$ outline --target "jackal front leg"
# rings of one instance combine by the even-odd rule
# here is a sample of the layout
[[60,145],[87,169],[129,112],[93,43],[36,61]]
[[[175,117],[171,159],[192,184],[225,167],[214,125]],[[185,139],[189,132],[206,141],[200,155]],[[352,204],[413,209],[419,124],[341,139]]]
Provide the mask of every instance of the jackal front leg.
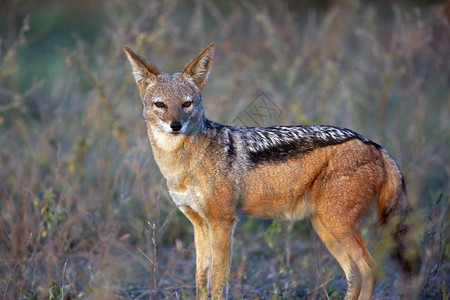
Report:
[[196,282],[196,289],[197,299],[208,299],[209,282],[211,262],[211,253],[210,232],[206,220],[191,208],[188,206],[183,206],[181,209],[191,222],[194,227],[194,234],[196,253],[196,274],[195,278]]
[[229,220],[220,219],[222,220],[209,221],[210,229],[212,256],[211,281],[211,299],[227,299],[228,289],[228,282],[230,271],[232,251],[232,241],[235,223],[236,223],[234,217]]

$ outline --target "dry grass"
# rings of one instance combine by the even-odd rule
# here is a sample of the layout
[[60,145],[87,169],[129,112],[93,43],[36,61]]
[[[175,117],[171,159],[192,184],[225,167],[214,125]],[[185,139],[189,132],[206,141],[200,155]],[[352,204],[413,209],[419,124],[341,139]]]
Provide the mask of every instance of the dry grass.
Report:
[[[415,241],[421,244],[422,270],[413,287],[421,286],[418,298],[448,299],[450,282],[448,256],[448,197],[450,189],[450,76],[449,8],[397,6],[384,8],[353,1],[316,10],[301,5],[293,10],[281,2],[261,5],[249,0],[233,3],[210,0],[187,2],[134,0],[97,3],[104,19],[93,38],[73,37],[73,46],[56,45],[59,54],[45,63],[54,76],[48,79],[29,62],[35,57],[25,56],[40,39],[33,34],[33,24],[40,25],[16,0],[2,3],[9,13],[0,40],[0,294],[5,299],[191,299],[194,292],[194,254],[192,227],[170,201],[165,184],[154,162],[141,117],[141,104],[122,49],[125,43],[167,72],[176,72],[203,47],[213,41],[217,44],[215,65],[204,95],[204,106],[209,119],[225,123],[246,118],[245,111],[260,91],[264,91],[281,113],[251,125],[322,123],[351,128],[385,146],[401,165],[407,180],[410,204],[415,209],[410,221]],[[293,223],[242,218],[236,230],[230,292],[234,299],[340,299],[345,293],[345,276],[305,221]],[[386,256],[386,244],[375,226],[376,220],[373,213],[362,223],[364,237],[381,265],[376,292],[376,299],[396,299],[410,287],[394,283],[399,275]]]

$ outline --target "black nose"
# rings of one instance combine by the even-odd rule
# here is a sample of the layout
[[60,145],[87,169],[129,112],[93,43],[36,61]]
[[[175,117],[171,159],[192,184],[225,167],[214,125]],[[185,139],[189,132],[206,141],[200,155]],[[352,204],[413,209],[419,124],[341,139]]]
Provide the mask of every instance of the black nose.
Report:
[[170,125],[171,129],[174,131],[180,131],[182,127],[182,123],[177,121],[173,121]]

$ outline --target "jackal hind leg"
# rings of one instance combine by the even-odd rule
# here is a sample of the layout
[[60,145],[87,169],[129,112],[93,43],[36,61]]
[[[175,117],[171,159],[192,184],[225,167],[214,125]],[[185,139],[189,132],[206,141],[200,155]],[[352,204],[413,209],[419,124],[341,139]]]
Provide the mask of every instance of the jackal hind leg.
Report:
[[323,225],[318,215],[314,215],[311,219],[312,226],[328,250],[336,259],[343,270],[345,274],[347,281],[347,290],[345,300],[357,300],[361,290],[362,281],[360,272],[353,259],[349,256],[345,250]]
[[196,274],[195,278],[196,282],[196,289],[197,299],[208,299],[209,286],[210,282],[211,253],[210,232],[206,220],[202,217],[199,214],[189,207],[182,207],[181,209],[194,226],[194,236],[196,252]]
[[376,264],[367,249],[362,240],[359,227],[357,224],[346,226],[341,223],[340,226],[332,226],[323,223],[324,226],[328,231],[338,242],[355,263],[361,275],[361,290],[358,299],[361,300],[371,299],[372,297],[375,285],[376,279],[374,271]]
[[376,278],[375,270],[377,266],[375,261],[367,249],[362,239],[359,228],[354,237],[356,241],[359,245],[362,250],[363,254],[357,262],[358,268],[360,269],[362,276],[362,286],[360,295],[358,299],[371,299],[375,288]]

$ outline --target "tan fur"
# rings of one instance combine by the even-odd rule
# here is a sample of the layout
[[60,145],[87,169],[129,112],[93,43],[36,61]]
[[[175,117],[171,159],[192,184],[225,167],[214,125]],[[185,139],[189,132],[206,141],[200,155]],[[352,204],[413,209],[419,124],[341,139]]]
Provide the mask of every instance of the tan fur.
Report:
[[[346,299],[370,299],[375,285],[373,270],[375,263],[362,241],[358,224],[360,219],[379,194],[378,208],[379,214],[387,214],[397,206],[403,192],[401,174],[395,163],[382,148],[353,133],[336,130],[309,138],[321,140],[321,144],[328,139],[334,143],[303,150],[295,150],[300,154],[288,155],[284,159],[270,158],[261,158],[261,162],[251,162],[249,149],[245,149],[246,131],[254,129],[231,127],[222,129],[206,120],[201,105],[201,91],[206,82],[214,54],[214,45],[210,45],[184,67],[183,72],[172,75],[164,74],[127,48],[124,48],[132,66],[143,104],[143,113],[155,158],[166,180],[172,199],[194,226],[196,252],[196,289],[198,299],[206,299],[210,290],[212,298],[225,299],[227,294],[227,282],[230,271],[233,232],[239,213],[257,217],[297,220],[310,216],[313,227],[328,249],[337,260],[344,271],[349,284]],[[273,144],[292,144],[292,137],[280,134],[270,140],[262,140],[261,151],[273,151]],[[346,135],[354,137],[337,142],[332,141]],[[298,129],[296,134],[301,136],[304,132]],[[302,144],[302,138],[295,141]]]

